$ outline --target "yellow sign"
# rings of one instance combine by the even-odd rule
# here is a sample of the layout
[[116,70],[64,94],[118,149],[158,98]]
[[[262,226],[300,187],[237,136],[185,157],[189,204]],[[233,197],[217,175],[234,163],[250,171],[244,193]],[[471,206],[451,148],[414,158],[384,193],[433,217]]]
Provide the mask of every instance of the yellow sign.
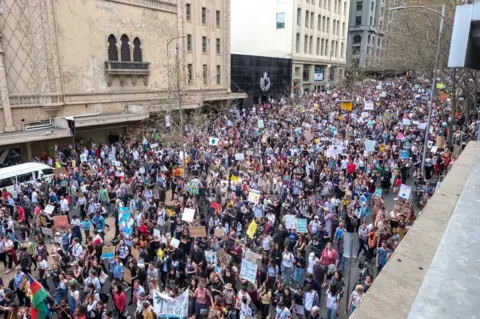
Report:
[[319,104],[315,103],[314,106],[315,109],[318,109],[319,108]]
[[444,84],[445,83],[440,82],[436,84],[436,88],[439,89],[443,89],[445,87]]
[[170,217],[174,215],[174,211],[170,209],[167,209],[167,212]]
[[340,102],[340,109],[344,111],[352,111],[353,107],[353,103],[350,101],[344,101]]
[[253,239],[256,231],[257,229],[257,224],[255,220],[256,219],[253,219],[249,226],[247,230],[247,234],[249,238]]
[[234,175],[232,175],[230,179],[232,182],[237,183],[238,181],[238,177]]
[[384,152],[385,148],[385,145],[380,145],[379,150],[380,148],[380,152]]

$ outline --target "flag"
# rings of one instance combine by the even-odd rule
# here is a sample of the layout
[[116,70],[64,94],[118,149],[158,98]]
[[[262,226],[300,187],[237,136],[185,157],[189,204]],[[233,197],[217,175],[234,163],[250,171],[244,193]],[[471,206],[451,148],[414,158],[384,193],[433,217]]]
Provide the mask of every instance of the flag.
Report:
[[48,311],[45,302],[46,297],[47,298],[48,294],[40,283],[30,276],[30,280],[31,302],[31,315],[32,319],[45,319]]
[[214,137],[210,137],[209,140],[209,145],[218,145],[218,138]]

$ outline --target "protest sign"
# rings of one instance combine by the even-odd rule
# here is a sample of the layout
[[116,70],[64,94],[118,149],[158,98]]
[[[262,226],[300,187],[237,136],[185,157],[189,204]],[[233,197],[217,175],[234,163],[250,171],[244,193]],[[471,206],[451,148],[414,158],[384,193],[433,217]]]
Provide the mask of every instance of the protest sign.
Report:
[[244,153],[236,153],[235,156],[235,160],[239,161],[243,161],[244,159]]
[[443,148],[445,144],[445,136],[437,136],[436,139],[436,146],[439,148]]
[[252,240],[254,237],[255,233],[257,229],[257,224],[254,219],[253,219],[249,226],[247,230],[247,234]]
[[194,227],[192,226],[188,228],[189,230],[190,237],[206,237],[206,231],[204,226],[196,226]]
[[185,208],[182,215],[182,220],[185,221],[189,222],[193,222],[195,211],[194,209],[186,208]]
[[431,152],[434,154],[437,152],[438,148],[437,146],[433,146],[432,148],[431,146]]
[[230,180],[234,183],[238,183],[239,179],[237,176],[233,175],[230,177]]
[[188,307],[189,291],[187,288],[183,293],[175,298],[173,298],[166,294],[161,293],[156,290],[152,290],[153,300],[153,310],[158,317],[167,318],[188,318]]
[[364,110],[369,111],[373,111],[374,109],[374,105],[373,101],[367,101],[369,102],[365,102],[364,105]]
[[41,227],[42,234],[44,234],[44,235],[52,237],[53,235],[53,230],[50,228],[45,227]]
[[171,238],[170,245],[175,248],[178,248],[180,243],[180,241],[179,240],[175,238]]
[[255,262],[250,262],[245,259],[242,259],[240,275],[240,278],[244,279],[254,284],[255,284],[256,280],[257,272],[257,263]]
[[409,119],[403,119],[402,122],[403,125],[406,126],[410,126],[411,124],[411,120]]
[[263,129],[264,128],[264,124],[263,120],[258,120],[258,127],[259,129]]
[[260,254],[255,253],[250,250],[246,250],[245,253],[245,259],[249,262],[253,263],[257,263],[257,266],[260,260],[260,263],[262,259],[262,255]]
[[370,153],[375,151],[375,149],[376,141],[372,140],[366,140],[365,143],[365,151],[369,152]]
[[150,148],[153,149],[157,148],[159,145],[158,143],[152,143],[154,144],[150,144]]
[[405,184],[402,184],[400,187],[399,193],[399,197],[403,198],[407,200],[409,199],[411,192],[411,187]]
[[60,215],[62,216],[54,216],[54,227],[57,228],[67,228],[69,227],[68,216],[64,215]]
[[381,197],[382,195],[383,190],[380,188],[376,188],[374,193],[374,197]]
[[80,153],[80,160],[82,163],[87,161],[87,155],[82,153],[81,155]]
[[303,122],[302,125],[304,128],[310,129],[312,125],[306,122]]
[[209,263],[216,263],[217,261],[217,257],[216,252],[212,251],[205,251],[205,258],[208,264]]
[[248,201],[254,203],[254,204],[258,204],[260,197],[260,191],[252,189],[249,191],[248,200]]
[[131,248],[131,253],[132,257],[136,259],[138,262],[139,256],[139,251],[135,248]]
[[119,161],[112,161],[112,165],[116,167],[117,167],[121,166],[121,162]]
[[159,229],[154,228],[153,231],[153,236],[156,237],[160,237],[161,235],[161,233]]
[[209,145],[213,145],[214,146],[218,145],[219,140],[217,139],[219,138],[214,137],[210,137],[209,140]]
[[224,230],[220,228],[221,229],[215,229],[214,232],[214,236],[218,237],[222,237],[225,236],[224,231]]
[[353,105],[352,101],[341,101],[340,104],[340,109],[344,111],[352,111],[353,107]]
[[126,267],[124,267],[124,276],[123,278],[125,282],[131,282],[132,278],[131,271]]
[[49,204],[49,205],[46,206],[44,210],[46,212],[44,213],[52,214],[54,210],[55,207],[54,206]]
[[102,259],[114,258],[115,256],[115,247],[113,246],[104,246],[102,250]]
[[54,171],[54,175],[57,176],[64,174],[65,174],[65,168],[61,167],[57,167],[59,168],[55,168]]
[[296,221],[296,228],[297,232],[302,233],[306,233],[308,232],[307,227],[307,220],[303,218],[297,218]]
[[434,142],[429,140],[427,144],[427,148],[432,148]]
[[296,227],[296,219],[295,215],[286,215],[285,218],[285,223],[286,229],[295,229]]
[[419,123],[417,126],[418,129],[421,130],[425,130],[426,128],[427,123]]
[[407,160],[409,157],[409,151],[408,149],[405,149],[401,150],[401,157],[403,160]]
[[227,254],[224,249],[220,249],[222,250],[217,251],[217,257],[221,264],[224,265],[228,265],[229,263],[229,259]]

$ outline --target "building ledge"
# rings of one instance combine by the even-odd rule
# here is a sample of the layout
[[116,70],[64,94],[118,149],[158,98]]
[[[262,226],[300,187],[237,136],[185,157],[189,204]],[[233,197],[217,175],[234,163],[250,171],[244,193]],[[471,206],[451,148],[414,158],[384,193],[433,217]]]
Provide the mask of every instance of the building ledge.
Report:
[[105,71],[107,78],[107,82],[108,86],[112,85],[114,76],[118,76],[120,81],[120,85],[124,86],[127,77],[131,77],[132,85],[135,86],[139,78],[143,79],[144,85],[148,85],[148,77],[150,73],[149,66],[150,62],[134,62],[112,61],[105,61]]
[[249,96],[245,93],[230,93],[226,94],[218,95],[204,97],[202,100],[205,102],[208,102],[220,100],[230,100],[241,99],[245,99]]
[[78,128],[93,126],[114,124],[119,123],[138,121],[141,121],[149,118],[149,113],[131,114],[110,114],[100,113],[102,114],[87,116],[80,116],[74,117],[75,123],[75,127]]
[[448,318],[452,319],[474,317],[478,312],[477,302],[480,297],[479,287],[480,283],[480,255],[475,252],[478,248],[475,232],[480,219],[478,214],[480,163],[480,142],[471,141],[456,161],[439,188],[428,202],[422,213],[399,245],[382,271],[375,280],[362,302],[350,318],[357,319],[387,319],[421,318],[425,319]]
[[54,127],[52,128],[48,128],[31,131],[18,131],[6,133],[0,133],[0,146],[33,142],[42,140],[57,139],[63,138],[71,136],[69,129],[59,128]]

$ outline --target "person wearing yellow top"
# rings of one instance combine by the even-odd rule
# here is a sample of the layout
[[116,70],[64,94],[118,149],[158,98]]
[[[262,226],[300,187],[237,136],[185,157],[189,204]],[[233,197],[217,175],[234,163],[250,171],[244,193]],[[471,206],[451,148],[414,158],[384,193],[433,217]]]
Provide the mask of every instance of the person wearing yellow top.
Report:
[[269,312],[269,309],[272,297],[272,293],[271,289],[268,289],[268,288],[265,281],[258,292],[260,297],[261,303],[261,310],[262,318],[266,318]]

